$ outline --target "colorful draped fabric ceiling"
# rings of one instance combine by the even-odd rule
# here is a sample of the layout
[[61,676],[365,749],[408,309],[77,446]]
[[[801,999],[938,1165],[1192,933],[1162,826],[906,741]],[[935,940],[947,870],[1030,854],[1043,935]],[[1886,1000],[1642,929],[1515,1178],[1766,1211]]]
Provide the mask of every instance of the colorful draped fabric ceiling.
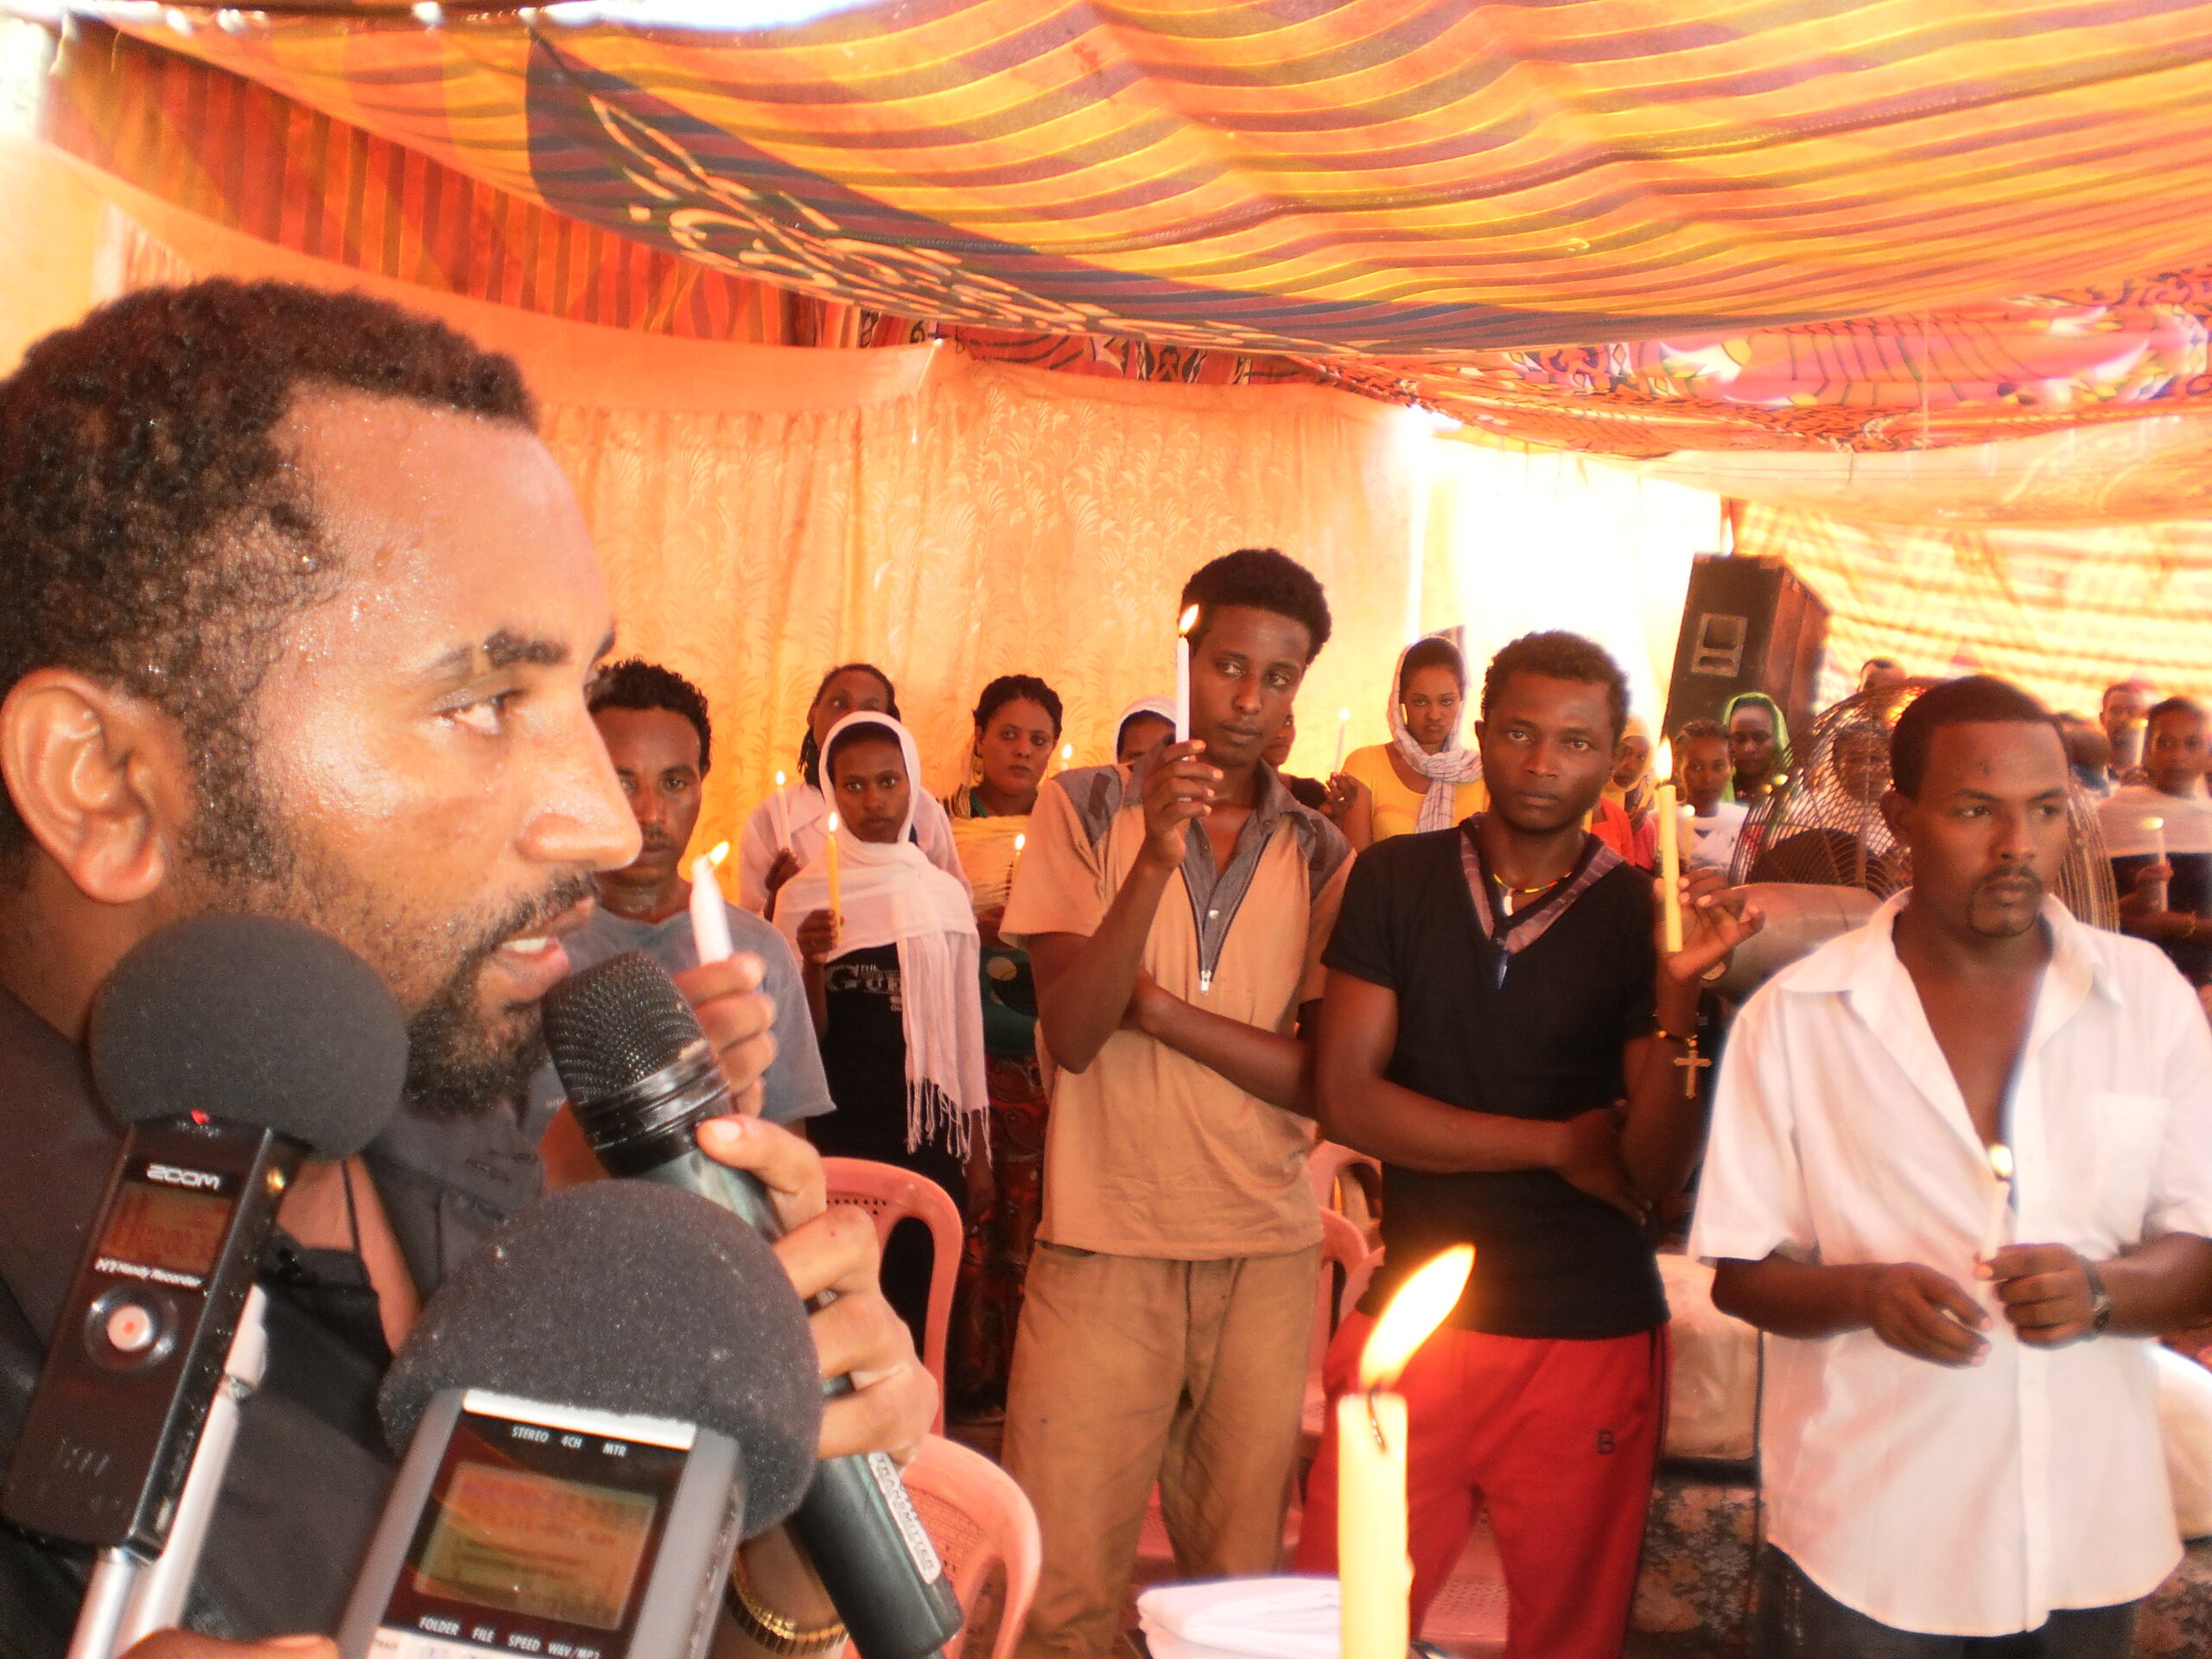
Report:
[[119,3],[93,9],[165,48],[273,88],[288,150],[279,203],[250,204],[275,163],[239,164],[221,124],[253,102],[225,77],[86,49],[69,67],[49,130],[92,160],[124,106],[82,95],[136,76],[134,118],[165,130],[182,156],[155,162],[166,185],[226,200],[237,223],[264,211],[324,257],[419,260],[461,275],[499,244],[500,298],[563,314],[720,339],[906,339],[939,329],[1020,357],[1147,378],[1311,378],[1437,408],[1494,435],[1626,456],[1733,450],[1879,451],[1974,443],[2211,406],[2212,0],[1587,0],[1571,5],[1469,5],[1463,0],[1153,0],[1141,7],[1055,0],[922,0],[835,5],[813,22],[722,33],[675,23],[715,15],[705,0],[605,0],[515,15],[219,12]]

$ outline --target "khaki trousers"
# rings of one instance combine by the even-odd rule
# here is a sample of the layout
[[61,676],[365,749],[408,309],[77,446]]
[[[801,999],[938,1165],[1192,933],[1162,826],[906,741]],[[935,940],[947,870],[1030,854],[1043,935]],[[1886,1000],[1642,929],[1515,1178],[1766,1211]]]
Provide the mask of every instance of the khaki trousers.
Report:
[[1029,1268],[1007,1404],[1004,1463],[1035,1505],[1044,1544],[1041,1580],[1019,1653],[1025,1659],[1107,1659],[1115,1650],[1149,1493],[1156,1480],[1179,1573],[1192,1579],[1274,1572],[1297,1446],[1319,1261],[1319,1246],[1286,1255],[1192,1262],[1103,1255],[1039,1244]]

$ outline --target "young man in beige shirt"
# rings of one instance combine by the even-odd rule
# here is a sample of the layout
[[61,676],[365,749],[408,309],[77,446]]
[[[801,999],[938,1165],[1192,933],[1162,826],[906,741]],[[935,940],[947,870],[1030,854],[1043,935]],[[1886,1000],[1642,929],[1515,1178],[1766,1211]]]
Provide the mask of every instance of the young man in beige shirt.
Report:
[[1192,632],[1190,741],[1165,747],[1137,784],[1114,766],[1065,772],[1041,791],[1001,933],[1024,937],[1033,955],[1045,1044],[1059,1066],[1048,1134],[1043,1213],[1015,1350],[1007,1415],[1006,1463],[1036,1505],[1045,1544],[1043,1573],[1021,1654],[1101,1659],[1113,1649],[1148,1495],[1156,1480],[1179,1567],[1194,1578],[1272,1571],[1297,1440],[1321,1228],[1304,1168],[1313,1135],[1306,1051],[1295,1034],[1302,1007],[1319,997],[1319,963],[1351,855],[1333,825],[1293,798],[1262,757],[1331,628],[1326,604],[1312,574],[1274,550],[1243,550],[1210,563],[1189,580],[1181,602],[1200,611]]

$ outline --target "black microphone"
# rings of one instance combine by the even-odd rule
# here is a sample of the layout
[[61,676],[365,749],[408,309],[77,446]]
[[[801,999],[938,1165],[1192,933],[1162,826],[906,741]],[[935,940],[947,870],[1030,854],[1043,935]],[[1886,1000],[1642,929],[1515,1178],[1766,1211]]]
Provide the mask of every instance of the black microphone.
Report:
[[96,1000],[88,1044],[94,1084],[126,1133],[27,1410],[0,1503],[7,1520],[39,1535],[151,1559],[162,1553],[281,1198],[306,1156],[350,1157],[375,1136],[399,1103],[408,1064],[405,1019],[379,975],[343,945],[307,926],[267,918],[208,915],[170,925],[142,940],[114,969]]
[[711,1632],[737,1543],[789,1517],[812,1476],[823,1400],[805,1313],[770,1247],[743,1224],[715,1206],[656,1185],[598,1183],[556,1194],[503,1224],[434,1294],[383,1384],[378,1411],[403,1462],[337,1636],[344,1659],[471,1659],[486,1651],[542,1659],[696,1659]]
[[[543,1000],[544,1033],[577,1123],[608,1173],[676,1186],[726,1208],[772,1240],[782,1228],[759,1180],[708,1159],[695,1143],[699,1122],[735,1110],[717,1057],[683,995],[659,964],[633,950],[564,981]],[[891,1459],[879,1452],[821,1464],[791,1525],[858,1649],[870,1659],[927,1659],[960,1630],[963,1618],[956,1595]],[[848,1378],[826,1385],[831,1394],[850,1391]]]

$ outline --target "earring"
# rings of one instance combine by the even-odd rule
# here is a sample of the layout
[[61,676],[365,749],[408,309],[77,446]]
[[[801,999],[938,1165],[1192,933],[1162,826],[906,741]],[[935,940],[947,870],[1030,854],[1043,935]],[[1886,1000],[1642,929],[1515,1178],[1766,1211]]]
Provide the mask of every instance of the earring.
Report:
[[984,765],[979,751],[971,750],[971,760],[969,770],[969,781],[971,787],[981,785],[984,778]]

